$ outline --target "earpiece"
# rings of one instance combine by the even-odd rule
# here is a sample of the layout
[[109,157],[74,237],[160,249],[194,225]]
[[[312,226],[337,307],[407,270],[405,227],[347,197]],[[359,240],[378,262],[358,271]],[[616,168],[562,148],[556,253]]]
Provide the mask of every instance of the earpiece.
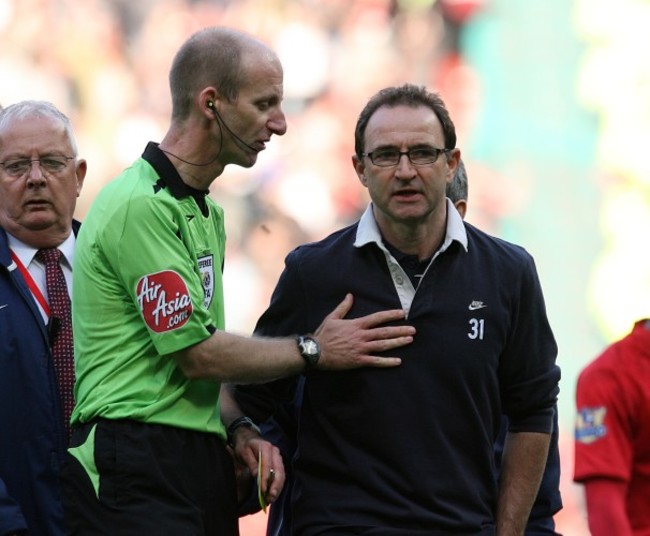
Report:
[[257,145],[251,145],[246,142],[231,130],[223,119],[220,115],[218,110],[215,106],[213,101],[206,101],[206,105],[213,113],[218,125],[220,130],[222,125],[233,138],[240,144],[253,151],[257,153],[262,149]]

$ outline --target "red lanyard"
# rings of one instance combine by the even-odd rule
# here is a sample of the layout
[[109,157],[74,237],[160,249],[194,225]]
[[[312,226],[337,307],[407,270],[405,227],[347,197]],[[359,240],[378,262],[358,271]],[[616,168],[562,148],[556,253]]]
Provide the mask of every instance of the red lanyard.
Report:
[[48,319],[51,315],[49,306],[40,290],[29,272],[12,250],[10,250],[11,257],[16,264],[32,293],[34,297],[38,302],[44,311]]

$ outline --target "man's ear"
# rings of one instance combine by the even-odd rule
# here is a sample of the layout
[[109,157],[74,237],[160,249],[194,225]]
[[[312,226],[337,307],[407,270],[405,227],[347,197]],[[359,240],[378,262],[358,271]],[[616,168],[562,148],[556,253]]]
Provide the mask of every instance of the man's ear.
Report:
[[447,161],[447,168],[448,166],[447,175],[447,182],[448,184],[452,182],[457,168],[459,164],[461,155],[460,149],[456,148],[451,150],[448,154]]
[[365,176],[365,166],[362,159],[359,159],[356,154],[352,156],[352,163],[356,173],[361,183],[365,187],[367,187],[367,180]]
[[464,220],[466,214],[467,208],[467,200],[463,199],[462,199],[455,202],[454,205],[461,216]]
[[87,171],[87,163],[85,159],[78,159],[75,165],[76,165],[75,173],[77,181],[77,197],[79,197],[84,181]]
[[217,110],[217,104],[219,103],[220,99],[219,95],[215,88],[210,86],[205,88],[199,93],[198,98],[198,102],[200,110],[210,119],[214,118],[215,111]]

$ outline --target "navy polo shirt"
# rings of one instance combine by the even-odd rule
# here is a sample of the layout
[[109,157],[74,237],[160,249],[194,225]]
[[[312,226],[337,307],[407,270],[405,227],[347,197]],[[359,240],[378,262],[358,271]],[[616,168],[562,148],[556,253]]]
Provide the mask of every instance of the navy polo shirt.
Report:
[[[349,319],[400,306],[409,312],[404,322],[417,327],[414,343],[386,354],[403,358],[401,367],[386,369],[363,369],[336,372],[316,371],[307,375],[298,433],[298,450],[294,465],[295,482],[292,496],[293,532],[306,536],[327,529],[391,536],[407,534],[493,534],[497,492],[493,446],[499,430],[501,413],[508,415],[511,431],[552,432],[553,408],[558,392],[559,370],[555,363],[557,348],[546,315],[543,296],[532,257],[522,248],[488,235],[463,221],[449,201],[446,236],[416,288],[383,243],[370,206],[359,222],[315,243],[302,246],[290,252],[270,305],[257,324],[256,333],[273,336],[312,332],[349,291],[355,296]],[[238,387],[236,396],[243,410],[262,422],[279,400],[291,400],[293,380],[282,380],[270,384]]]

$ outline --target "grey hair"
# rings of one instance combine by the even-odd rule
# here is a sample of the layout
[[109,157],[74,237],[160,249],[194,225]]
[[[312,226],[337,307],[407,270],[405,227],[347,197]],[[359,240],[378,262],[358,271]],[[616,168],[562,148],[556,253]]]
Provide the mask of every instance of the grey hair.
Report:
[[75,156],[76,158],[78,150],[75,137],[70,119],[54,105],[48,101],[30,100],[25,100],[0,109],[0,128],[4,127],[6,123],[12,119],[19,119],[34,116],[48,117],[60,121],[63,125]]
[[462,159],[460,159],[451,182],[447,184],[446,191],[446,196],[454,203],[460,200],[468,200],[468,179],[464,163]]

